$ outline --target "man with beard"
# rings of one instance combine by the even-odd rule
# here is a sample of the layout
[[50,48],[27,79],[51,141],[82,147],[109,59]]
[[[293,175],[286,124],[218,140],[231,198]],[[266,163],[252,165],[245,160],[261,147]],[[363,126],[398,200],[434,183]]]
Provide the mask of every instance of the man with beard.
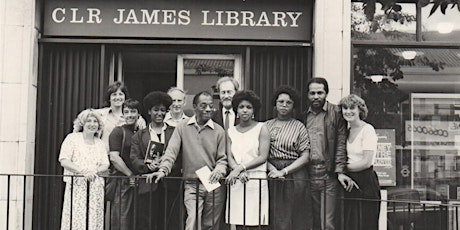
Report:
[[225,186],[221,186],[209,193],[200,181],[197,181],[197,176],[196,171],[203,167],[208,167],[211,171],[209,179],[210,183],[216,183],[226,175],[227,163],[227,158],[225,148],[225,130],[210,119],[214,110],[212,95],[208,92],[204,91],[197,94],[193,99],[193,107],[195,115],[188,120],[180,123],[176,128],[169,142],[169,144],[159,166],[159,171],[151,174],[147,175],[147,182],[151,183],[155,178],[155,183],[170,173],[180,151],[182,150],[182,161],[184,181],[184,203],[186,208],[187,216],[185,230],[199,229],[219,229],[219,222],[225,202]]
[[217,81],[216,86],[219,92],[219,95],[221,107],[214,114],[212,119],[226,130],[230,127],[237,125],[239,121],[236,117],[235,113],[232,109],[232,100],[234,95],[239,88],[239,84],[237,80],[231,77],[222,77]]
[[320,229],[331,230],[336,229],[336,220],[335,216],[338,191],[338,177],[343,177],[347,159],[346,148],[347,132],[346,123],[342,116],[338,106],[326,101],[329,89],[326,79],[322,78],[312,78],[307,83],[307,95],[309,103],[304,122],[308,130],[311,144],[310,157],[308,168],[310,179],[311,194],[313,205],[313,213],[314,229]]

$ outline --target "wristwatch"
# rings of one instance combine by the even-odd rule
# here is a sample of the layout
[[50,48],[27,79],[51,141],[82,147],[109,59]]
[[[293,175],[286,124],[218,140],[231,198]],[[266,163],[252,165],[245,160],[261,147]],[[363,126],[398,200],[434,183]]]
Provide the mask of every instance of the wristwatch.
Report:
[[162,172],[166,177],[166,171],[162,168],[161,167],[158,171],[158,172]]

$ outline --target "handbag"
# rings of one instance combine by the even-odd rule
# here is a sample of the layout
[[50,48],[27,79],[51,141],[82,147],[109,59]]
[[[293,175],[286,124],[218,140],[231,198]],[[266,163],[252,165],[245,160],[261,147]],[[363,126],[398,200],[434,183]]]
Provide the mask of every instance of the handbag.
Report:
[[[119,182],[120,178],[109,177],[106,179],[105,190],[105,200],[108,201],[113,201],[115,198],[116,189],[118,185],[118,180]],[[124,154],[123,153],[125,140],[125,131],[123,127],[122,128],[123,134],[121,150],[120,155]],[[115,169],[111,169],[110,174],[108,174],[112,176],[115,175],[117,171]]]

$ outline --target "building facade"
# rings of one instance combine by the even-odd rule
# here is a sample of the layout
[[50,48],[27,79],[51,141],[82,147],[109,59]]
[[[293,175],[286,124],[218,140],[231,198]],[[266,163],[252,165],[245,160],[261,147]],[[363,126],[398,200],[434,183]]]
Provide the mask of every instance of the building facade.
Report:
[[[460,158],[458,152],[459,107],[460,73],[460,26],[457,9],[452,9],[443,14],[438,10],[429,18],[430,6],[420,7],[413,1],[400,1],[401,10],[386,14],[377,10],[372,21],[365,18],[362,2],[292,0],[282,6],[271,0],[226,2],[205,0],[176,3],[169,1],[139,1],[135,3],[119,0],[98,1],[80,0],[4,0],[0,5],[0,174],[28,174],[53,175],[63,173],[57,161],[61,141],[71,130],[73,120],[78,112],[87,107],[102,107],[105,88],[110,82],[121,80],[127,84],[132,98],[139,99],[152,90],[165,90],[174,85],[188,90],[188,101],[197,91],[215,89],[211,87],[219,76],[233,76],[241,82],[241,88],[253,90],[263,98],[263,106],[258,120],[266,120],[274,115],[269,100],[275,87],[285,84],[293,86],[305,96],[305,82],[312,77],[325,77],[330,83],[329,101],[335,103],[351,92],[365,97],[371,112],[368,121],[378,128],[381,139],[379,165],[382,185],[386,188],[417,188],[428,199],[430,189],[442,194],[450,200],[459,200],[460,188],[456,181]],[[0,211],[9,208],[9,215],[0,215],[0,226],[10,225],[15,229],[48,229],[52,226],[59,226],[63,185],[61,180],[22,179],[1,177],[0,188],[8,187],[10,192],[0,190]],[[301,104],[303,109],[307,106],[304,97]]]

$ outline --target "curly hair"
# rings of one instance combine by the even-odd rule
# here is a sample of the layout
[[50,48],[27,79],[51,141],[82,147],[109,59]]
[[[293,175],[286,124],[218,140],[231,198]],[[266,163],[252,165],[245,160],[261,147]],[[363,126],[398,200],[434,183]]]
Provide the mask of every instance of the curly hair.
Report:
[[[83,127],[89,117],[95,117],[99,124],[98,131],[98,132],[102,130],[103,126],[103,122],[102,119],[98,113],[94,109],[90,108],[90,109],[83,110],[83,111],[79,113],[73,123],[73,131],[74,133],[81,132],[83,131]],[[97,134],[96,132],[95,137]]]
[[289,95],[294,104],[293,103],[294,109],[300,102],[300,97],[298,93],[291,87],[289,86],[283,85],[279,87],[278,87],[274,93],[272,97],[272,105],[275,106],[276,106],[277,100],[280,94],[285,94]]
[[366,118],[368,113],[368,109],[364,100],[360,97],[354,94],[351,94],[341,99],[339,103],[340,108],[343,109],[343,107],[351,108],[356,106],[358,108],[359,112],[359,116],[361,120],[365,119]]
[[239,104],[243,101],[247,101],[251,103],[253,107],[254,111],[254,115],[258,115],[257,114],[261,106],[261,102],[260,99],[253,91],[249,90],[243,90],[235,93],[232,100],[232,108],[236,115]]
[[145,109],[148,111],[153,107],[157,105],[164,105],[168,110],[171,104],[172,104],[172,100],[170,96],[167,93],[159,91],[153,91],[146,95],[143,100],[144,108]]
[[125,86],[123,82],[117,81],[108,86],[105,96],[105,104],[106,102],[107,106],[110,106],[110,98],[111,94],[115,92],[119,89],[125,94],[125,97],[126,99],[129,98],[129,95],[127,87]]

